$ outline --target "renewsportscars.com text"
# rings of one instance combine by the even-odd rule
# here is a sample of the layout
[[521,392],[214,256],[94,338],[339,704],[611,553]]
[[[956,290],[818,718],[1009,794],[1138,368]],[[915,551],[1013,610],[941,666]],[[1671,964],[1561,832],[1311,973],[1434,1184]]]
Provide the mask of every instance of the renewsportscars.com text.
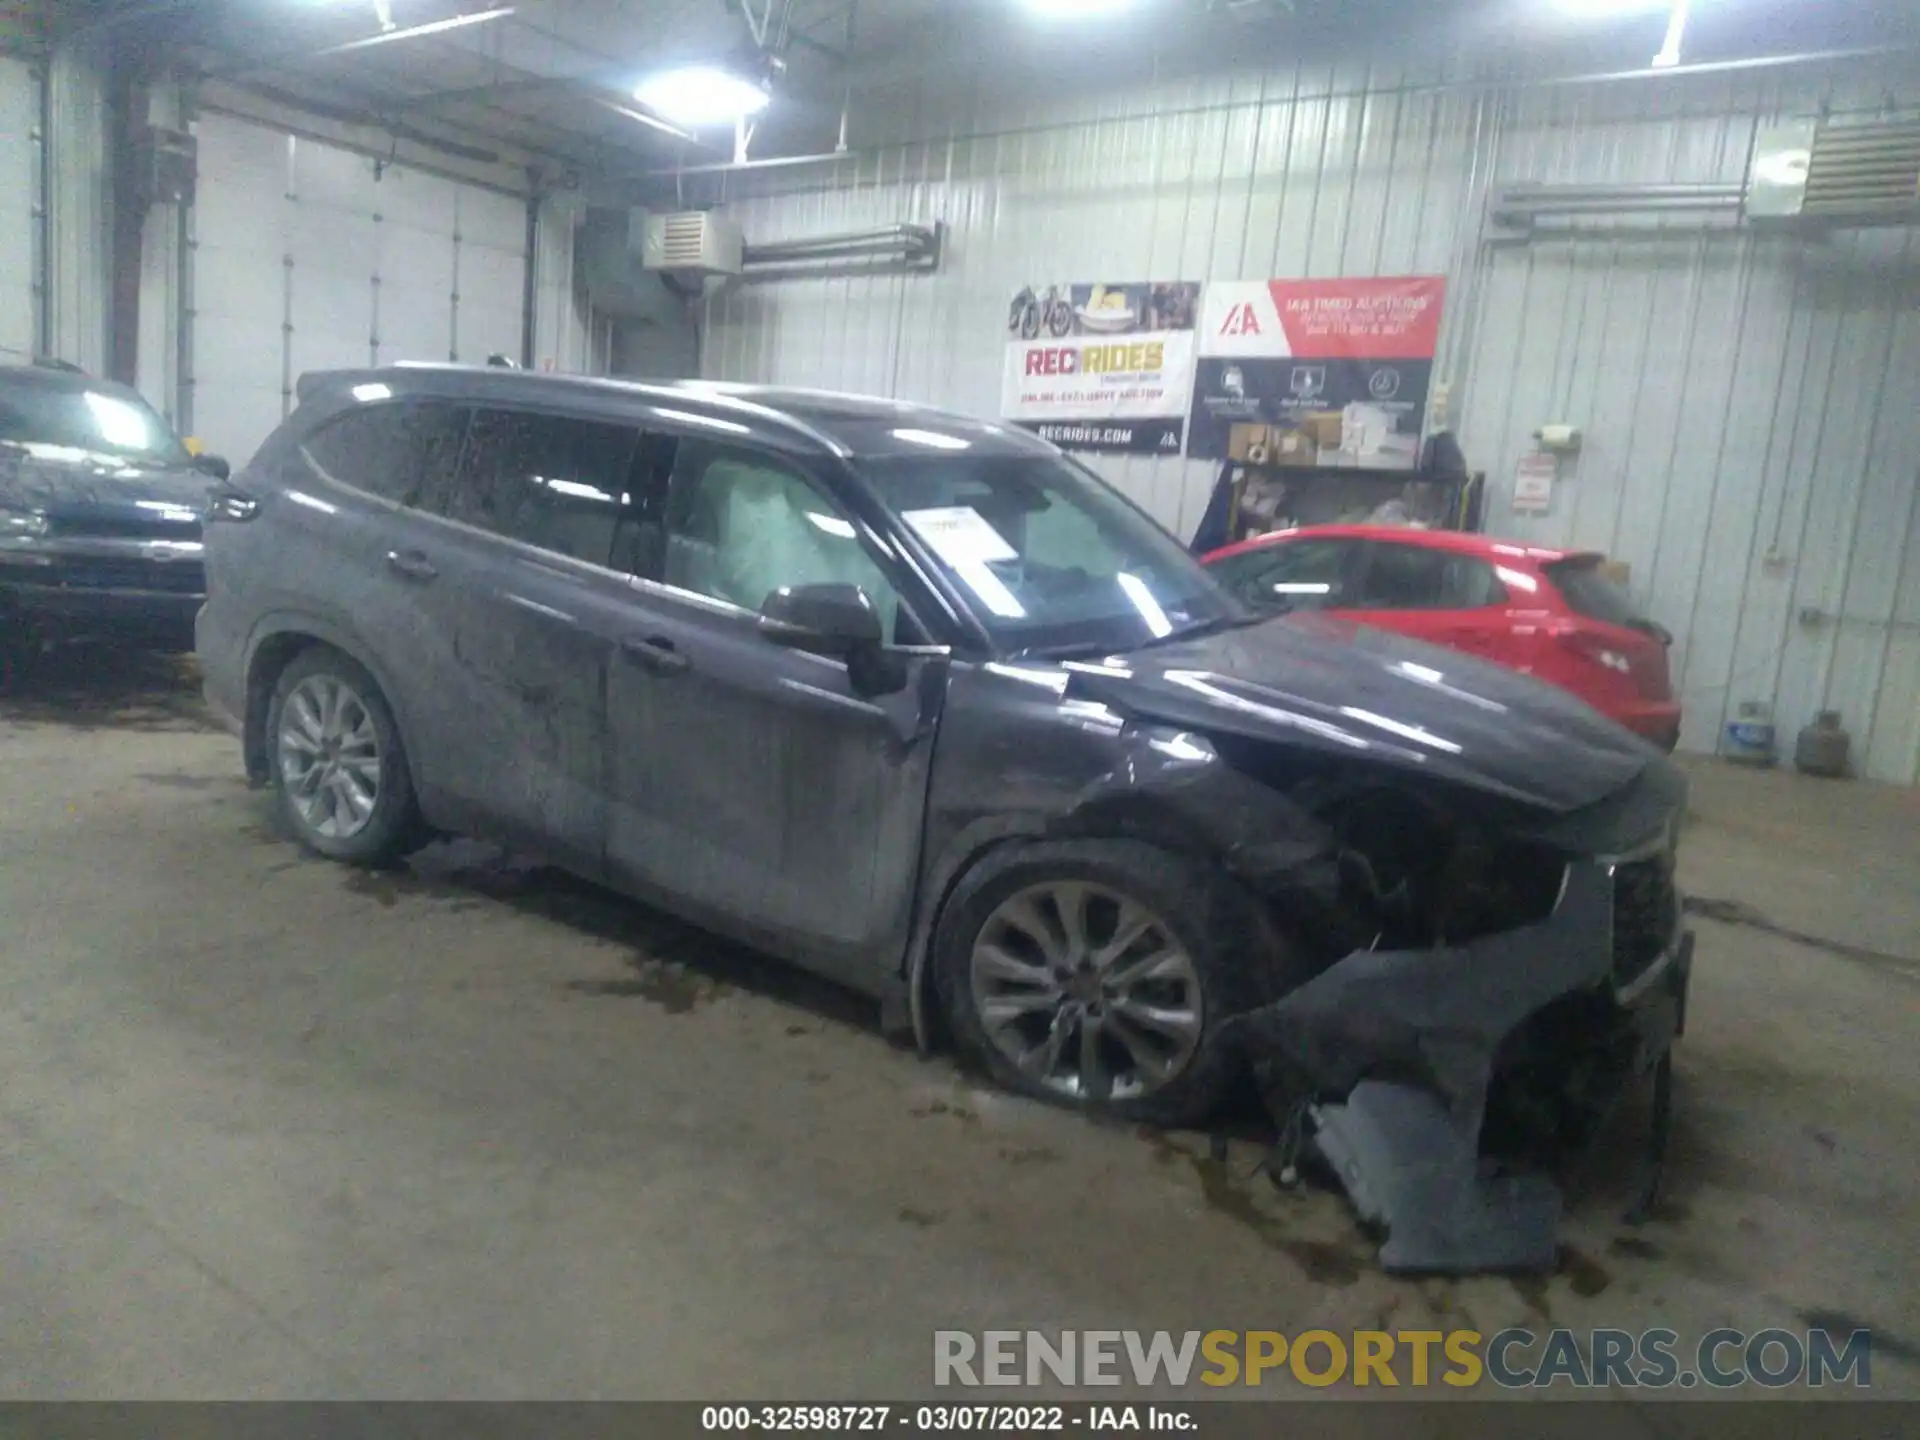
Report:
[[935,1331],[934,1382],[937,1386],[979,1387],[1052,1386],[1218,1387],[1293,1384],[1399,1387],[1602,1388],[1870,1387],[1871,1332],[1716,1329],[1688,1343],[1673,1330],[1507,1329],[1488,1336],[1476,1331],[1229,1331]]

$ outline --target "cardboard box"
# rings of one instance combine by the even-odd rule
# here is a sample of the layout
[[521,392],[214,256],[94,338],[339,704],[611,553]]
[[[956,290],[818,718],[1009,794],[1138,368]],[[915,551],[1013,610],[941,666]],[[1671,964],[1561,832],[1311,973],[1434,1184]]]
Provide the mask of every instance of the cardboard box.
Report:
[[1318,446],[1323,449],[1337,449],[1342,444],[1344,416],[1338,411],[1314,413],[1304,417],[1301,428],[1313,436]]
[[1270,463],[1282,466],[1311,468],[1319,465],[1320,447],[1317,438],[1305,429],[1282,429],[1275,427],[1269,431],[1269,447],[1272,458]]
[[1235,423],[1229,429],[1229,458],[1240,463],[1270,463],[1270,460],[1259,461],[1253,460],[1254,454],[1264,452],[1270,455],[1268,440],[1268,427],[1263,424]]

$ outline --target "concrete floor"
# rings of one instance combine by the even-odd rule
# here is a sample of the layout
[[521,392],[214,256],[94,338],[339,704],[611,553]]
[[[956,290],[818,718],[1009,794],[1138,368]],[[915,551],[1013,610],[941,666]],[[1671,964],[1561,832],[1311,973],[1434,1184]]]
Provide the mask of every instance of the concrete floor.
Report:
[[1144,1136],[1005,1097],[879,1039],[869,1006],[603,895],[467,845],[440,848],[415,875],[369,876],[301,858],[241,783],[234,743],[202,727],[190,695],[148,661],[93,656],[116,680],[86,681],[76,660],[0,702],[0,1397],[911,1397],[929,1391],[933,1330],[956,1327],[1234,1328],[1667,1325],[1690,1338],[1716,1325],[1871,1324],[1879,1393],[1920,1391],[1920,961],[1920,794],[1695,764],[1697,812],[1683,850],[1686,885],[1740,923],[1702,919],[1691,1032],[1684,1042],[1669,1200],[1641,1231],[1619,1224],[1632,1152],[1610,1153],[1568,1225],[1566,1262],[1551,1280],[1393,1281],[1380,1273],[1338,1196],[1279,1192],[1249,1176],[1250,1146],[1215,1166],[1197,1135]]

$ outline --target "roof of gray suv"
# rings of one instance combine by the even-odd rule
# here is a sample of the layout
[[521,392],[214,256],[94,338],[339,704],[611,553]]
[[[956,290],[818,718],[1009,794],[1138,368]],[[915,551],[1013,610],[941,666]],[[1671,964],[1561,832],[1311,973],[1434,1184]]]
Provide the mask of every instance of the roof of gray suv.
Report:
[[301,378],[298,392],[303,403],[321,392],[337,392],[372,383],[385,383],[397,393],[430,394],[456,400],[536,403],[557,401],[608,414],[625,408],[623,401],[639,405],[633,419],[644,422],[647,410],[668,421],[697,427],[704,422],[789,448],[817,449],[852,457],[915,455],[963,449],[979,454],[1046,453],[1051,447],[1014,427],[897,400],[800,388],[746,385],[691,380],[637,381],[544,373],[497,367],[405,363],[389,368],[309,373]]

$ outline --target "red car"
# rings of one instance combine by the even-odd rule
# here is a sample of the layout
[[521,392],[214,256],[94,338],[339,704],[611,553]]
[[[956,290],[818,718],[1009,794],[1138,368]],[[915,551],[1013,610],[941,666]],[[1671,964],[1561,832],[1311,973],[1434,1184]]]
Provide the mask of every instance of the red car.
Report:
[[1203,560],[1226,587],[1256,607],[1286,611],[1317,610],[1470,653],[1561,686],[1650,741],[1670,751],[1677,740],[1682,712],[1671,693],[1667,652],[1672,636],[1639,613],[1625,593],[1601,572],[1602,555],[1498,541],[1478,534],[1356,525],[1307,527],[1257,538],[1210,553]]

